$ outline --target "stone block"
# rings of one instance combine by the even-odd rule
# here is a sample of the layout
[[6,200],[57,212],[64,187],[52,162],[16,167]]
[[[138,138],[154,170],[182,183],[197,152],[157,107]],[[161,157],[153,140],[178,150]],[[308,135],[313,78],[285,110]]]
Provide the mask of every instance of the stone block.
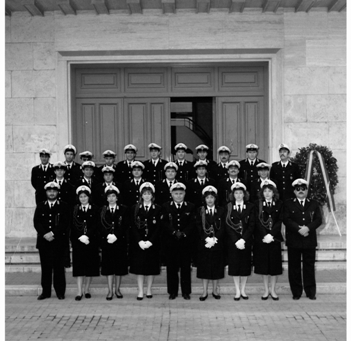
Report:
[[11,207],[15,207],[14,201],[15,195],[15,181],[5,181],[5,206],[6,208]]
[[328,123],[313,123],[308,122],[304,123],[289,123],[285,124],[285,141],[293,150],[297,150],[299,148],[307,146],[311,143],[321,144],[324,145],[328,145]]
[[[321,226],[317,230],[319,234],[338,235],[338,230],[333,217],[331,213],[329,211],[327,205],[323,206],[323,222]],[[346,235],[347,233],[346,206],[345,204],[337,204],[336,207],[336,211],[334,211],[334,214],[341,233],[342,235]]]
[[46,148],[52,151],[56,150],[56,126],[13,126],[13,147],[15,152],[32,152],[37,153],[40,148]]
[[346,40],[347,35],[346,34],[347,23],[346,12],[330,12],[327,17],[328,33],[329,38],[333,40]]
[[11,17],[7,16],[5,16],[5,41],[6,43],[11,42]]
[[30,208],[5,208],[5,236],[8,237],[24,238],[25,237],[36,237],[37,234],[33,224],[33,219],[35,208],[34,207]]
[[329,93],[332,94],[346,94],[346,67],[338,66],[340,67],[330,67],[328,71],[328,85]]
[[345,145],[345,150],[338,149],[336,150],[331,149],[332,152],[334,157],[337,159],[338,171],[338,176],[340,181],[340,177],[346,177],[347,169],[347,164],[346,147]]
[[306,122],[307,120],[306,101],[306,96],[302,95],[295,95],[293,96],[285,96],[284,99],[284,122],[286,123],[301,122]]
[[329,122],[329,144],[328,146],[333,150],[339,149],[344,150],[346,149],[346,142],[347,144],[346,135],[346,122]]
[[300,38],[301,39],[296,38],[296,39],[287,38],[285,41],[284,50],[284,66],[287,67],[302,67],[306,66],[306,39]]
[[12,74],[12,97],[34,97],[35,92],[34,90],[33,71],[13,71]]
[[35,191],[33,187],[31,186],[31,182],[29,181],[13,181],[14,183],[14,200],[13,198],[14,207],[21,208],[29,208],[34,207],[36,206],[35,201]]
[[56,63],[56,54],[53,43],[35,43],[34,42],[33,47],[34,71],[35,70],[48,70],[55,69]]
[[5,97],[8,98],[12,96],[12,84],[11,71],[5,71]]
[[47,42],[54,42],[55,38],[55,27],[54,12],[46,12],[44,17],[38,16],[32,16],[28,13],[24,11],[19,12],[14,12],[11,18],[11,38],[12,42],[38,42],[42,43]]
[[306,62],[307,66],[342,66],[346,65],[346,41],[335,41],[327,39],[315,39],[311,40],[306,40]]
[[16,180],[20,179],[29,181],[31,177],[31,169],[37,164],[39,164],[39,160],[36,164],[36,158],[34,153],[5,153],[5,180]]
[[330,122],[339,121],[346,121],[346,95],[307,95],[307,118],[309,122],[325,122],[332,121]]
[[31,43],[20,43],[22,44],[14,43],[9,43],[5,45],[5,70],[33,70],[33,49]]
[[33,124],[34,115],[33,114],[33,98],[8,98],[5,102],[5,108],[6,112],[5,121],[7,125],[28,125]]
[[328,94],[329,68],[327,67],[305,67],[291,68],[289,67],[285,69],[284,81],[285,87],[285,95],[306,94]]
[[54,98],[35,98],[34,101],[34,123],[38,125],[55,125],[56,123],[56,99]]
[[338,184],[336,187],[334,197],[336,204],[346,204],[347,192],[347,180],[346,176],[340,176],[342,175],[338,176]]
[[50,71],[33,71],[34,91],[34,97],[56,97],[56,74],[54,70]]
[[6,125],[5,128],[5,151],[8,152],[12,152],[13,150],[13,127],[10,125]]

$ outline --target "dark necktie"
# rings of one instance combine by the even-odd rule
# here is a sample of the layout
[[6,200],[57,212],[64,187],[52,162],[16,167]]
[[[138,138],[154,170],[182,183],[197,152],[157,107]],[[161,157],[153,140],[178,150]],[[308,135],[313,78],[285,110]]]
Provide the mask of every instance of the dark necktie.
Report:
[[238,205],[238,212],[241,213],[241,205]]
[[201,180],[201,186],[203,186],[204,182],[205,181]]
[[86,212],[86,208],[87,207],[83,206],[83,212]]
[[50,209],[52,209],[54,205],[52,202],[50,205]]
[[178,203],[177,208],[180,212],[181,207],[180,203],[179,205]]
[[268,202],[268,207],[271,207],[271,202]]
[[212,209],[209,209],[209,212],[210,216],[214,216],[213,215]]
[[136,183],[137,187],[139,185],[139,181],[137,179]]
[[169,184],[169,189],[172,185],[172,181],[170,181]]
[[284,164],[281,166],[284,168],[287,166]]
[[71,169],[71,165],[68,165],[67,168],[69,171]]
[[304,207],[303,202],[304,201],[300,201],[301,208],[302,207]]
[[115,213],[114,212],[114,208],[110,207],[112,208],[109,210],[111,210],[111,214]]
[[231,180],[232,184],[236,183],[235,182],[235,180]]
[[145,206],[145,211],[147,214],[149,207],[149,206]]
[[62,185],[62,181],[61,180],[58,182],[60,186]]

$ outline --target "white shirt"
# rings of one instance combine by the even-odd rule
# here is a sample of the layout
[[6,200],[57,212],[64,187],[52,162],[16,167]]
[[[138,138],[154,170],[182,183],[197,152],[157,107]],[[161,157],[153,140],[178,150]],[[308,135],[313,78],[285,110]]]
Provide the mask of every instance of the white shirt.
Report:
[[229,162],[223,163],[221,162],[222,167],[227,168],[229,167],[227,167],[228,163]]
[[171,186],[170,183],[171,182],[172,182],[172,186],[176,181],[174,178],[174,180],[170,180],[166,179],[166,181],[169,187]]
[[241,209],[243,209],[244,201],[238,202],[236,200],[235,204],[236,206],[240,205]]
[[284,168],[284,164],[286,168],[287,164],[288,166],[289,161],[283,162],[281,160],[281,164]]
[[[229,179],[233,184],[237,182],[238,180],[237,176],[236,178],[233,178],[229,177]],[[233,183],[233,181],[234,181],[234,182]]]
[[207,211],[210,213],[208,214],[214,215],[215,206],[211,207],[207,206]]
[[[90,204],[85,204],[87,205],[81,205],[82,210],[85,210],[85,212],[87,212],[89,205]],[[83,209],[83,208],[84,208],[85,209]]]
[[298,203],[302,203],[303,206],[305,206],[306,197],[305,199],[298,199],[298,198],[296,199],[300,202]]
[[261,182],[262,182],[269,179],[268,177],[264,179],[260,177]]
[[137,180],[139,184],[141,184],[141,180],[143,179],[140,178],[138,179],[134,178],[135,185],[137,185]]
[[184,162],[184,160],[178,160],[178,162],[179,166],[183,166]]
[[87,179],[85,176],[84,179],[88,184],[90,183],[91,184],[92,183],[92,179]]
[[247,159],[250,164],[251,165],[255,163],[257,159],[256,158],[254,160],[248,159]]
[[55,180],[57,183],[62,185],[63,181],[64,183],[64,178],[60,179],[58,179],[56,178]]
[[175,203],[177,210],[180,204],[180,209],[182,207],[183,203],[184,202],[178,203],[174,202],[174,205]]
[[155,159],[152,159],[152,163],[156,166],[157,166],[157,164],[159,160],[160,159],[153,160]]
[[117,204],[113,205],[115,206],[109,205],[109,208],[110,212],[112,208],[113,209],[115,213],[116,209],[117,208],[118,208]]
[[53,200],[55,201],[50,201],[48,200],[49,207],[51,207],[55,205],[57,201],[57,199]]
[[202,179],[198,177],[197,178],[198,181],[201,185],[201,182],[202,180],[204,185],[205,183],[206,177],[205,177]]

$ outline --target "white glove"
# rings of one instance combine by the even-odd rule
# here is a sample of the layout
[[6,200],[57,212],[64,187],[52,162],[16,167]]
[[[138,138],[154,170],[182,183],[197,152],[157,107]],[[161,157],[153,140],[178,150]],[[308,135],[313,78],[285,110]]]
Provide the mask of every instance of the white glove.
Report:
[[205,239],[206,243],[208,243],[213,239],[209,237],[208,237]]
[[145,244],[145,248],[147,249],[153,245],[150,241],[146,241]]
[[235,244],[237,248],[241,250],[245,249],[245,240],[241,239],[239,240],[235,243]]
[[263,242],[268,244],[274,241],[274,237],[270,234],[268,234],[263,238]]
[[87,245],[89,244],[89,239],[86,235],[82,235],[82,236],[78,238],[81,242]]
[[107,236],[108,242],[108,243],[112,244],[113,243],[117,240],[117,238],[114,234],[110,234]]
[[207,248],[211,248],[213,245],[209,243],[206,243],[205,246]]
[[146,247],[146,242],[144,241],[139,241],[139,243],[138,243],[141,249],[143,250],[148,247]]

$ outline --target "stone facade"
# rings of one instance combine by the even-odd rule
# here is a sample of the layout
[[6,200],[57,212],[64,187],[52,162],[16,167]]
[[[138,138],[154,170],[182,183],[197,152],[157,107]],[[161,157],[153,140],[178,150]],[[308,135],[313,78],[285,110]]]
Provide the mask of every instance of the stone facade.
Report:
[[[58,91],[59,55],[67,51],[81,53],[86,56],[97,51],[103,51],[107,57],[110,51],[133,51],[131,59],[141,50],[156,51],[166,51],[172,59],[172,52],[182,50],[185,55],[198,51],[221,51],[234,50],[244,62],[247,51],[274,50],[281,56],[282,74],[277,77],[281,79],[282,98],[272,98],[272,106],[276,105],[275,100],[282,102],[277,106],[282,108],[282,125],[271,127],[272,132],[282,129],[281,135],[285,143],[291,146],[294,154],[298,149],[312,142],[329,146],[338,160],[339,170],[339,183],[335,197],[337,205],[336,215],[342,232],[346,231],[346,14],[313,9],[308,13],[279,9],[277,13],[262,13],[253,9],[239,13],[211,12],[207,14],[181,13],[166,15],[145,11],[143,15],[125,15],[121,14],[97,15],[91,11],[65,16],[60,12],[46,12],[44,17],[33,17],[25,12],[14,12],[11,17],[6,17],[6,71],[5,75],[6,121],[6,236],[35,236],[35,231],[31,224],[34,210],[34,191],[30,184],[30,169],[39,162],[38,148],[45,147],[53,151],[51,162],[63,159],[62,148],[68,141],[66,131],[69,123],[60,119],[62,108],[69,105],[61,101],[68,96]],[[329,222],[321,233],[336,233],[334,222]],[[274,152],[270,162],[278,160],[278,152]]]

